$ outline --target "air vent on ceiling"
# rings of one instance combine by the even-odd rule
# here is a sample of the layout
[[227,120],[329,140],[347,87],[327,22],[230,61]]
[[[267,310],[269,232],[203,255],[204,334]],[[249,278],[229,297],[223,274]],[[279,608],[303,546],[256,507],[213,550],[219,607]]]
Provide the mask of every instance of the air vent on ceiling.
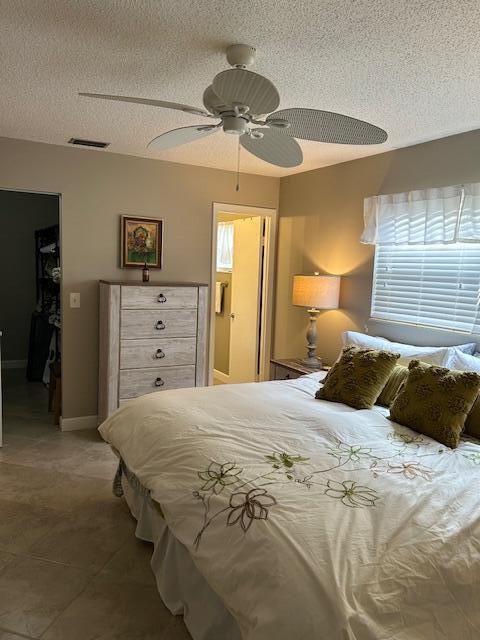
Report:
[[108,147],[110,143],[97,141],[88,140],[76,138],[72,138],[67,142],[74,145],[90,147],[99,148],[104,148]]

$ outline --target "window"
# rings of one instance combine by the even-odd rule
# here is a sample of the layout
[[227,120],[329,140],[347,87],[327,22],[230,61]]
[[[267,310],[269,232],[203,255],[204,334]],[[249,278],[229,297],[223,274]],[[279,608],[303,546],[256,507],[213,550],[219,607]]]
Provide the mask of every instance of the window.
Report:
[[371,313],[373,318],[396,321],[480,334],[480,183],[430,188],[395,194],[384,194],[367,198],[364,202],[365,228],[360,242],[375,245],[375,261]]
[[472,243],[455,243],[451,244],[430,244],[404,245],[376,244],[371,313],[373,318],[411,323],[475,333],[480,333],[479,287],[480,283],[480,244]]
[[234,224],[229,222],[219,222],[217,226],[217,262],[216,267],[217,271],[226,272],[231,272],[233,267],[233,246]]

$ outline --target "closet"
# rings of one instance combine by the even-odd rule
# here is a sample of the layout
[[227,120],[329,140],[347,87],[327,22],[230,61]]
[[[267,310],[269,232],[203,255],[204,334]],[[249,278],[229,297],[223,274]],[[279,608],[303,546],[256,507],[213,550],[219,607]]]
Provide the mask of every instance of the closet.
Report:
[[36,299],[36,305],[31,317],[28,356],[26,375],[29,382],[35,382],[42,381],[49,389],[49,405],[48,410],[54,412],[57,424],[61,411],[61,364],[60,341],[61,320],[60,309],[60,258],[59,225],[53,225],[35,231]]
[[0,215],[5,233],[4,241],[0,255],[0,330],[2,334],[2,382],[4,422],[15,433],[31,431],[33,424],[39,424],[39,429],[54,423],[58,424],[61,412],[61,341],[60,302],[61,296],[60,239],[59,223],[60,209],[60,199],[58,195],[1,189],[0,194]]

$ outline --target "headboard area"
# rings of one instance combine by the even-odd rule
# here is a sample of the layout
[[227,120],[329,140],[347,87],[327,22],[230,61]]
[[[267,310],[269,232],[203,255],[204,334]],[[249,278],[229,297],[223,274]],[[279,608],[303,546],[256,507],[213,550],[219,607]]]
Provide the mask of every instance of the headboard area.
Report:
[[373,319],[369,319],[365,326],[365,332],[371,335],[384,337],[392,341],[423,346],[453,346],[462,343],[477,342],[477,350],[480,350],[480,335],[419,326]]

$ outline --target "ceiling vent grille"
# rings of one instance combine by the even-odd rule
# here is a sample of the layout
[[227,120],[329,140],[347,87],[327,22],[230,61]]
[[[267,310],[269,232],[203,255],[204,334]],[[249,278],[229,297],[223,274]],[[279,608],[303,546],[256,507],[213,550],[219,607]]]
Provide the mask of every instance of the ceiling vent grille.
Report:
[[99,148],[103,149],[109,146],[110,143],[90,140],[81,139],[77,138],[72,138],[68,141],[69,144],[81,146]]

